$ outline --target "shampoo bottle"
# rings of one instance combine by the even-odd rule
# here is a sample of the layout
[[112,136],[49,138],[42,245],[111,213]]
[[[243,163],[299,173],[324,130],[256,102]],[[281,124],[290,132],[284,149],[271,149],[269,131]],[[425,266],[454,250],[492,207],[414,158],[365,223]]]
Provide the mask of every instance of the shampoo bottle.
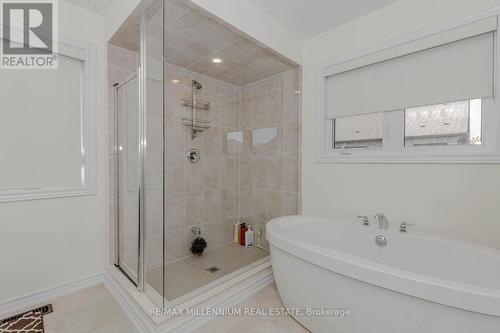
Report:
[[234,241],[235,243],[239,243],[240,229],[240,224],[239,222],[234,225]]
[[245,246],[245,235],[248,229],[247,228],[245,224],[246,223],[242,223],[240,230],[240,244],[241,246]]
[[249,226],[249,227],[245,234],[245,246],[248,247],[253,246],[254,244],[254,242],[253,237],[254,239],[254,234],[252,226]]

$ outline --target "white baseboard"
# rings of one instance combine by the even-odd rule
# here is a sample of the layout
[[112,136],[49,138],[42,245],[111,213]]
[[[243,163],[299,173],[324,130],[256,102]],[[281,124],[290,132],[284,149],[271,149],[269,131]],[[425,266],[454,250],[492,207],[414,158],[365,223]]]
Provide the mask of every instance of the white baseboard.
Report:
[[[132,295],[125,288],[121,286],[121,282],[130,283],[124,278],[120,282],[116,279],[106,272],[62,284],[38,291],[2,301],[0,303],[0,318],[10,316],[26,310],[45,305],[58,297],[100,284],[104,283],[132,322],[140,333],[187,333],[201,326],[213,318],[205,316],[188,318],[176,322],[170,321],[162,325],[157,325],[152,321],[147,313],[137,304]],[[257,274],[219,294],[214,296],[206,303],[201,306],[219,308],[231,307],[242,301],[265,287],[274,281],[272,271],[268,270]]]
[[0,302],[0,317],[5,317],[19,313],[19,312],[40,306],[46,305],[46,303],[58,297],[83,289],[96,285],[100,283],[104,283],[104,274],[100,273],[95,275],[65,283],[41,290],[37,291],[17,297],[1,301]]

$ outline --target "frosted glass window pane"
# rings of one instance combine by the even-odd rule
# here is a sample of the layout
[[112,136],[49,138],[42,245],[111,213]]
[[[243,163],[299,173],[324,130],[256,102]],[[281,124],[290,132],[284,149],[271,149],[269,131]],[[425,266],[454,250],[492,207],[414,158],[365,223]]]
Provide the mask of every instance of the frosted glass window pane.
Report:
[[405,110],[405,146],[458,145],[481,144],[481,99],[451,103],[411,108]]
[[339,118],[335,119],[334,126],[334,149],[349,148],[359,148],[382,147],[383,138],[383,113],[373,114],[356,116]]

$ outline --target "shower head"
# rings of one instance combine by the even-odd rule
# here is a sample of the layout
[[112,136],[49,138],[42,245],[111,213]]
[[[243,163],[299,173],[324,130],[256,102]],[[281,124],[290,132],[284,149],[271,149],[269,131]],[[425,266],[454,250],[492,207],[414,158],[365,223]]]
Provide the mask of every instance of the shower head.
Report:
[[202,89],[202,84],[199,82],[195,80],[192,80],[192,86],[199,90]]

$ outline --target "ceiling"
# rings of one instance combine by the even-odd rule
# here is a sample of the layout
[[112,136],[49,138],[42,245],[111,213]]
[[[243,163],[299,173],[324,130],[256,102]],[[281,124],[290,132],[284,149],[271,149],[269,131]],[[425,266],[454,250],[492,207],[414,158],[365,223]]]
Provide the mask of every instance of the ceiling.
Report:
[[65,0],[65,1],[77,6],[91,11],[101,15],[104,15],[110,4],[111,4],[112,0]]
[[381,8],[389,5],[399,0],[249,0],[256,6],[267,13],[285,28],[302,39],[307,39],[341,25],[347,22]]
[[[284,27],[296,35],[301,39],[307,39],[321,33],[331,29],[363,15],[396,2],[398,0],[249,0],[256,6],[268,14]],[[106,12],[112,0],[63,0],[75,5],[102,15]]]
[[[165,31],[166,46],[165,50],[166,62],[220,80],[240,86],[245,85],[288,70],[296,67],[297,65],[210,14],[200,9],[187,5],[185,1],[179,0],[166,0]],[[111,40],[112,44],[139,52],[139,14],[140,10],[136,10],[127,20]],[[161,54],[162,41],[159,37],[162,30],[161,15],[156,14],[162,11],[158,8],[150,8],[144,11],[153,13],[150,21],[148,35],[153,37],[147,37],[151,41],[155,40],[154,45],[151,43],[148,47],[149,54]],[[221,63],[213,63],[214,58],[220,59]]]

